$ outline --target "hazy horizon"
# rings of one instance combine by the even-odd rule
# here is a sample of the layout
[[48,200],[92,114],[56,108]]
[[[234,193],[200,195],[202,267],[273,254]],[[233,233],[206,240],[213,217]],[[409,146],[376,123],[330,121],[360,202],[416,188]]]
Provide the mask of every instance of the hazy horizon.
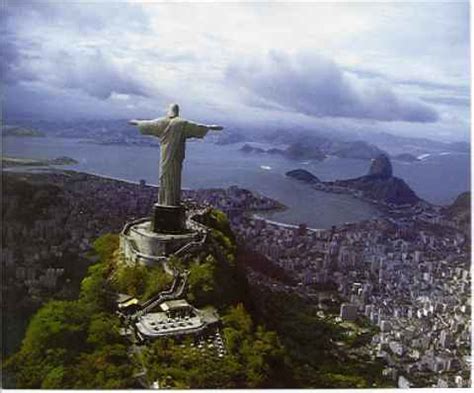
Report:
[[16,2],[7,0],[2,11],[1,73],[4,90],[3,118],[28,117],[47,119],[74,118],[106,119],[160,117],[169,102],[179,102],[184,116],[197,120],[264,127],[299,127],[357,134],[384,131],[392,134],[441,140],[467,140],[470,134],[469,3],[303,3],[286,4],[228,3],[161,4],[104,1],[95,3],[76,2],[65,5],[50,1],[28,1]]

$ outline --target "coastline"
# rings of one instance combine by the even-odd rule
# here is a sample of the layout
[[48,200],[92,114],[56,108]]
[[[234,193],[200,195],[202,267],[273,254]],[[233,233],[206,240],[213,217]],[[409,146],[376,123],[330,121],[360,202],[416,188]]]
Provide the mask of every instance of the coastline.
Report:
[[[38,172],[43,173],[52,172],[56,172],[84,174],[100,178],[114,181],[123,182],[128,184],[139,185],[140,181],[133,181],[116,177],[105,175],[99,173],[83,171],[79,171],[72,169],[68,169],[58,168],[53,166],[49,167],[40,166],[36,167],[30,166],[32,167],[5,167],[1,169],[10,172],[22,172],[33,173]],[[273,211],[271,212],[279,211],[283,211],[289,208],[279,201],[265,196],[257,192],[249,190],[253,194],[274,200],[278,205],[278,207],[266,210],[254,210],[250,212]],[[266,222],[270,224],[288,228],[298,228],[298,225],[288,224],[268,219],[255,213],[251,215],[256,218],[265,220]],[[327,230],[323,228],[306,228],[309,230],[317,232]],[[148,184],[147,182],[146,186],[158,188],[158,185],[154,184]],[[183,188],[184,191],[196,191],[195,189]],[[212,190],[217,188],[208,188]],[[220,188],[223,190],[226,188]]]
[[[140,185],[140,180],[136,181],[89,171],[78,170],[73,168],[54,166],[50,166],[40,167],[15,167],[3,168],[1,169],[10,172],[41,173],[73,173],[91,176],[107,180],[121,182],[133,185]],[[257,191],[246,189],[254,195],[273,200],[278,206],[270,209],[261,209],[257,210],[253,209],[249,209],[247,213],[253,214],[257,214],[258,218],[263,219],[270,224],[291,228],[297,228],[297,225],[287,223],[264,217],[262,214],[266,212],[271,212],[273,213],[282,212],[290,208],[278,200]],[[188,192],[195,192],[199,190],[224,190],[227,188],[212,187],[207,188],[184,188],[181,190]],[[384,215],[387,213],[386,208],[384,210],[382,205],[373,203],[369,200],[363,201],[376,207],[378,211]],[[329,229],[329,225],[328,228],[319,228],[309,227],[306,229],[313,231],[323,231]],[[349,221],[333,225],[339,226],[350,223],[357,223],[359,220]],[[157,184],[146,183],[146,187],[158,188]],[[361,199],[354,195],[350,195],[355,199]],[[330,191],[326,191],[327,193],[331,193]]]
[[[263,220],[264,221],[268,224],[273,225],[280,227],[294,229],[298,229],[299,227],[298,225],[292,224],[287,224],[272,220],[254,213],[251,218]],[[328,230],[329,229],[321,228],[313,228],[307,227],[306,229],[313,232],[323,232]]]

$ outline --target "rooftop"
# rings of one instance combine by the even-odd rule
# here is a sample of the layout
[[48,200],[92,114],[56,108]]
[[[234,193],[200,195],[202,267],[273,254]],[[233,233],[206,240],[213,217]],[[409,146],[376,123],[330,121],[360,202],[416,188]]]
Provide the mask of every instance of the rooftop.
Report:
[[189,303],[184,299],[179,299],[175,300],[172,300],[166,301],[160,304],[160,308],[164,311],[174,310],[178,309],[187,308],[191,307]]
[[203,329],[206,324],[201,320],[200,316],[187,317],[181,318],[169,318],[167,314],[163,312],[157,313],[149,313],[140,318],[136,325],[139,332],[148,337],[153,337],[170,335],[187,334],[192,333]]
[[[167,312],[148,313],[142,316],[136,324],[137,328],[142,335],[149,337],[154,337],[172,335],[190,334],[199,332],[208,326],[218,322],[219,318],[215,308],[209,306],[201,310],[193,309],[196,312],[186,316],[174,317],[170,317]],[[167,306],[163,307],[164,302],[161,306],[162,308],[172,307],[177,308],[188,307],[192,308],[187,301],[179,299],[166,302]]]

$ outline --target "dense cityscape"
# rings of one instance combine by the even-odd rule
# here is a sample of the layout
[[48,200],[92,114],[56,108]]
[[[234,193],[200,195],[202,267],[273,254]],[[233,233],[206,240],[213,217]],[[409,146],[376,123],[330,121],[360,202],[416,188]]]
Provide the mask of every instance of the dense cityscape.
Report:
[[[341,298],[340,313],[336,318],[342,323],[364,318],[379,329],[364,350],[374,358],[382,359],[386,364],[383,374],[400,387],[418,386],[457,387],[470,387],[471,312],[470,299],[470,241],[465,222],[447,214],[445,210],[425,204],[388,210],[384,217],[325,230],[310,229],[303,224],[295,227],[277,224],[258,216],[259,211],[283,208],[278,202],[234,186],[227,189],[185,191],[185,198],[198,204],[219,208],[227,214],[240,246],[266,257],[269,271],[275,266],[284,271],[290,279],[283,282],[246,266],[248,278],[252,285],[264,286],[273,291],[292,292],[311,299],[324,315],[326,298]],[[156,188],[147,186],[144,181],[134,184],[75,172],[55,171],[39,173],[5,173],[6,196],[4,205],[3,260],[5,268],[4,293],[9,314],[22,305],[40,304],[51,296],[70,297],[83,271],[75,271],[82,262],[83,270],[90,262],[91,242],[102,234],[119,231],[125,221],[148,215],[156,196]]]
[[[143,180],[139,185],[75,172],[55,172],[44,174],[6,174],[5,179],[5,187],[3,249],[2,255],[9,285],[26,287],[29,294],[33,296],[43,289],[54,289],[59,284],[58,279],[64,272],[64,268],[54,269],[48,266],[53,261],[59,261],[65,256],[78,255],[86,257],[93,241],[102,234],[120,231],[126,219],[131,220],[148,215],[152,205],[156,198],[156,188],[146,185]],[[232,187],[227,190],[215,189],[183,192],[186,196],[198,202],[205,201],[216,206],[238,211],[253,209],[272,209],[280,205],[264,197],[255,197],[251,192]],[[31,196],[28,192],[34,192],[30,202],[24,201]],[[33,216],[34,209],[40,217]],[[19,179],[21,183],[16,183],[12,179]],[[21,188],[26,186],[24,180],[31,188]]]
[[[260,252],[296,278],[301,291],[303,286],[308,294],[318,295],[318,287],[326,287],[330,284],[336,284],[338,294],[347,301],[340,306],[340,318],[344,320],[354,320],[362,314],[381,329],[372,339],[371,352],[374,356],[385,359],[388,364],[384,372],[398,382],[399,387],[419,386],[460,387],[470,386],[470,314],[470,267],[465,234],[460,231],[442,229],[441,225],[431,227],[416,219],[412,225],[406,225],[401,220],[379,219],[368,222],[348,225],[333,230],[319,231],[308,230],[303,227],[292,229],[266,223],[263,219],[245,218],[234,224],[242,242]],[[268,286],[277,290],[292,289],[285,285]],[[265,278],[260,274],[257,279],[261,282]],[[451,228],[455,222],[449,222]]]

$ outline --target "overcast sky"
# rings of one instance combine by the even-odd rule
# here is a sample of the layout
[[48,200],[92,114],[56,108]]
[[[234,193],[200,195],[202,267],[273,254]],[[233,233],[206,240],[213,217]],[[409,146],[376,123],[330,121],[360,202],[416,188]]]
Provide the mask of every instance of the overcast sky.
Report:
[[50,117],[137,118],[160,116],[169,101],[181,104],[183,116],[210,122],[289,125],[350,130],[381,131],[446,139],[463,139],[469,135],[470,120],[469,29],[469,6],[467,2],[377,3],[231,3],[162,4],[147,2],[120,2],[104,1],[86,2],[6,0],[1,17],[0,68],[4,90],[4,107],[6,115],[35,115],[46,119]]

